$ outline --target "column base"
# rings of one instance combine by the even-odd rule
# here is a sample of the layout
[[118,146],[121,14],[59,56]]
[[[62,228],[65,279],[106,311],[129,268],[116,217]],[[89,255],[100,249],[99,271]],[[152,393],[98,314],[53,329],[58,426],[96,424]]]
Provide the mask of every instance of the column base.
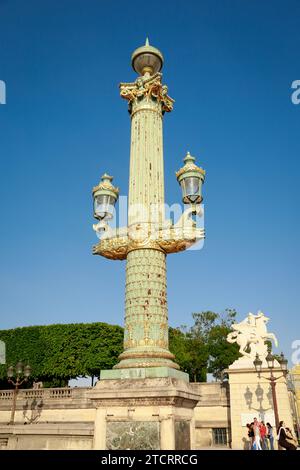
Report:
[[161,378],[123,379],[100,380],[89,393],[89,398],[94,402],[96,409],[94,432],[94,449],[101,450],[189,450],[195,448],[194,435],[194,408],[201,398],[186,381],[171,377],[159,377]]
[[104,370],[100,371],[100,380],[119,379],[134,379],[155,378],[172,377],[189,383],[189,375],[186,373],[172,368],[166,367],[152,367],[142,368],[135,367],[131,368],[118,369]]

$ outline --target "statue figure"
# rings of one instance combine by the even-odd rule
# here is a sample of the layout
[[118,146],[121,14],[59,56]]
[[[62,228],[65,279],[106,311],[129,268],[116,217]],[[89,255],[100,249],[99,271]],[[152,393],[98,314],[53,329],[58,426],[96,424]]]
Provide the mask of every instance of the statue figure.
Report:
[[237,343],[240,347],[239,351],[243,357],[251,358],[254,362],[257,353],[262,361],[265,359],[268,353],[268,347],[266,343],[267,340],[273,340],[277,348],[278,342],[276,336],[272,333],[267,333],[267,324],[269,319],[259,310],[256,316],[250,312],[246,319],[239,323],[236,323],[232,325],[233,332],[229,333],[226,340],[230,343]]

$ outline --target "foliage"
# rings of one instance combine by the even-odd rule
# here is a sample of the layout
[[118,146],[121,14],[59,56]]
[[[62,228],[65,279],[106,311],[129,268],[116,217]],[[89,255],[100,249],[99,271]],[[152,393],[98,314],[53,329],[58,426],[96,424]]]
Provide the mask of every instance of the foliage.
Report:
[[206,348],[199,344],[198,339],[192,338],[188,331],[186,331],[184,327],[180,328],[169,328],[169,346],[170,350],[175,356],[175,360],[183,371],[188,373],[192,381],[200,381],[198,382],[206,381],[207,363],[208,358]]
[[228,308],[223,315],[210,311],[206,311],[192,314],[194,322],[193,326],[189,328],[183,327],[174,330],[170,336],[170,349],[175,355],[178,363],[184,371],[188,372],[192,381],[205,381],[207,372],[212,373],[214,377],[220,379],[225,369],[239,357],[238,348],[236,344],[231,344],[227,342],[226,338],[231,329],[231,325],[235,321],[236,311]]
[[[33,326],[0,331],[0,339],[6,343],[6,365],[0,365],[0,388],[9,388],[6,376],[8,365],[15,365],[20,359],[25,363],[29,363],[32,369],[32,381],[43,381],[44,386],[66,386],[69,379],[75,378],[79,376],[99,376],[100,369],[110,369],[117,363],[118,357],[123,348],[123,327],[101,323],[79,324],[59,324],[43,326]],[[192,327],[169,328],[169,346],[182,370],[188,373],[191,381],[206,381],[207,372],[212,373],[216,378],[220,378],[223,370],[239,357],[237,345],[227,343],[226,338],[232,324],[235,320],[236,311],[227,309],[224,315],[209,311],[192,314],[194,323]],[[28,386],[33,383],[29,381]]]
[[55,325],[26,327],[0,331],[0,339],[6,343],[6,365],[0,365],[0,387],[7,388],[6,373],[7,365],[15,365],[20,360],[31,365],[34,380],[42,380],[45,386],[65,386],[69,379],[81,376],[98,376],[101,369],[110,369],[117,361],[118,355],[122,352],[123,330],[120,326],[110,325],[103,323],[94,323],[90,324],[59,324]]
[[213,374],[214,377],[218,379],[222,378],[224,369],[226,369],[236,360],[240,357],[239,348],[237,344],[231,344],[227,342],[227,336],[231,330],[231,326],[235,321],[236,315],[236,311],[232,309],[225,309],[225,315],[218,315],[208,334],[208,338],[209,358],[208,371]]

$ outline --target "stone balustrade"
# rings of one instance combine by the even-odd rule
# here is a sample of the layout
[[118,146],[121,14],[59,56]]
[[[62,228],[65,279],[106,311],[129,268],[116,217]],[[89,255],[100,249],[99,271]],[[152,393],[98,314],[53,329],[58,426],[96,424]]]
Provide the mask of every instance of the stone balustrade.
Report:
[[[18,394],[18,400],[25,400],[31,398],[38,398],[51,399],[64,398],[81,397],[84,392],[90,388],[41,388],[39,389],[19,389]],[[3,400],[13,400],[14,390],[0,390],[0,402]]]
[[[69,388],[58,388],[20,389],[17,394],[16,409],[14,425],[9,424],[13,402],[14,390],[0,390],[0,449],[93,449],[94,424],[96,417],[95,403],[90,398],[91,387],[81,387]],[[222,384],[216,383],[190,383],[191,387],[200,398],[194,412],[195,437],[197,448],[210,446],[213,428],[224,428],[229,429],[229,395],[228,384]]]
[[[57,401],[61,400],[68,401],[75,401],[84,399],[88,400],[86,394],[93,387],[84,387],[72,388],[67,387],[63,388],[52,388],[30,389],[19,389],[17,397],[17,402],[20,403],[27,400],[34,399],[42,400],[46,402],[51,401]],[[217,404],[225,406],[229,404],[229,399],[228,386],[225,384],[222,385],[217,382],[215,383],[191,383],[191,385],[196,392],[200,394],[201,398],[197,406],[203,406],[207,404]],[[13,390],[0,390],[0,411],[3,406],[3,404],[12,401],[14,392]]]
[[[86,393],[91,389],[88,387],[69,388],[51,388],[29,389],[19,389],[17,395],[16,408],[21,409],[26,404],[31,403],[35,400],[43,403],[43,407],[50,408],[59,408],[64,406],[72,408],[88,408],[93,407]],[[0,390],[0,412],[11,408],[14,394],[14,390]]]

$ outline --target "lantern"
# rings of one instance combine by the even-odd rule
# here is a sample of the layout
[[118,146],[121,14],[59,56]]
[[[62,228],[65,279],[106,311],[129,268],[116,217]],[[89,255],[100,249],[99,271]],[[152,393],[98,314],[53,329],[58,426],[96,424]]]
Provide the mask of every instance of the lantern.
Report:
[[9,366],[7,370],[7,376],[10,380],[14,375],[14,368],[13,366]]
[[271,352],[271,350],[268,350],[268,353],[266,357],[266,361],[269,369],[273,369],[274,367],[274,363],[275,359]]
[[256,354],[256,357],[253,363],[254,363],[255,368],[258,374],[260,374],[262,369],[262,361],[260,359],[258,354]]
[[148,73],[149,75],[153,75],[161,70],[163,65],[163,56],[160,51],[156,48],[149,45],[148,37],[144,46],[140,47],[133,52],[131,60],[132,60],[132,66],[135,71],[140,75],[144,75]]
[[283,353],[281,353],[279,361],[281,368],[284,374],[286,375],[288,371],[288,361],[285,357]]
[[114,207],[118,198],[119,189],[113,186],[112,183],[113,178],[105,173],[101,178],[100,182],[97,186],[93,188],[94,208],[94,217],[100,220],[109,219],[113,218],[114,211]]
[[185,165],[176,173],[177,180],[181,187],[182,191],[182,200],[184,204],[197,204],[201,203],[203,199],[202,194],[202,185],[204,181],[205,177],[205,170],[199,167],[195,163],[195,159],[188,151],[184,161]]
[[30,365],[27,364],[24,369],[24,375],[26,378],[30,377],[32,371]]
[[16,372],[17,376],[21,376],[23,373],[23,364],[20,360],[16,365]]

